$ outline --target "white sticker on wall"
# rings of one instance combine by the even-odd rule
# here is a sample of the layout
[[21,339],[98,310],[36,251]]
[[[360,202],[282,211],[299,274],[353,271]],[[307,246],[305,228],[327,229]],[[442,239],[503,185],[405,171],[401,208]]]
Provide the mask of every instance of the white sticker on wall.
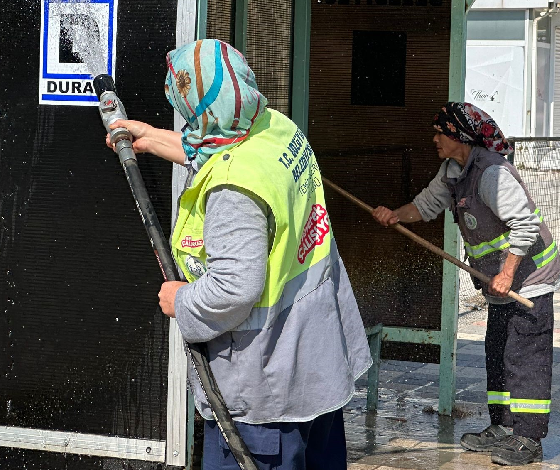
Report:
[[117,0],[42,0],[41,49],[39,91],[39,103],[49,105],[97,106],[98,102],[93,86],[93,77],[101,73],[110,75],[114,78],[116,42],[116,22]]
[[465,100],[484,110],[495,120],[506,137],[511,136],[523,136],[524,71],[525,65],[525,52],[523,46],[472,45],[467,44],[466,57]]

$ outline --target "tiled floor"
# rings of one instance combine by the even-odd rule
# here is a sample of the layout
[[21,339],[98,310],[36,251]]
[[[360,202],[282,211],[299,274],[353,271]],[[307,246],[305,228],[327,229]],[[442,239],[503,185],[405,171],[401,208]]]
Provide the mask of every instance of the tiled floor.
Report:
[[[364,377],[358,381],[358,392],[345,410],[345,414],[350,470],[392,470],[405,469],[432,470],[436,468],[449,470],[497,468],[501,466],[490,463],[490,455],[463,451],[458,443],[463,432],[480,431],[489,424],[486,403],[486,376],[484,358],[485,311],[474,311],[460,317],[457,347],[456,411],[454,418],[437,415],[439,376],[439,365],[396,361],[382,361],[380,374],[379,407],[377,413],[365,413],[367,385]],[[552,409],[548,436],[543,440],[544,462],[528,466],[544,470],[560,468],[560,335],[555,334]],[[560,294],[555,294],[555,327],[560,333]]]

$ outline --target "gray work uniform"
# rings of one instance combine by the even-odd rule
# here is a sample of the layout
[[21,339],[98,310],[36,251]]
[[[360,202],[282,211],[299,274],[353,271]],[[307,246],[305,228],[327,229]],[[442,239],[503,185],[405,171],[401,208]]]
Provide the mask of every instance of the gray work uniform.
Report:
[[474,147],[465,166],[462,170],[455,161],[450,160],[443,163],[437,176],[414,201],[423,217],[429,219],[444,208],[451,206],[462,233],[470,264],[491,278],[501,271],[509,252],[523,257],[514,277],[512,288],[533,300],[535,307],[530,309],[510,299],[491,296],[483,285],[483,292],[489,302],[487,331],[485,343],[486,357],[488,407],[492,424],[512,426],[515,434],[534,439],[545,437],[548,431],[551,395],[553,319],[552,294],[560,274],[560,263],[555,244],[549,231],[517,171],[503,156],[479,147]]
[[[425,189],[414,198],[413,203],[418,209],[424,221],[432,220],[445,209],[457,205],[461,214],[457,217],[463,237],[467,244],[477,248],[484,241],[491,241],[500,235],[507,233],[505,250],[496,250],[477,258],[469,256],[469,262],[489,276],[493,276],[498,273],[508,252],[521,256],[528,256],[525,267],[517,272],[515,287],[523,297],[531,298],[555,291],[559,272],[560,261],[557,256],[542,268],[532,270],[528,260],[551,245],[552,239],[546,225],[540,221],[540,217],[517,172],[503,156],[479,147],[474,147],[463,170],[453,159],[443,162],[438,173]],[[484,294],[489,303],[508,303],[514,300],[508,297],[504,298],[489,295],[485,289]],[[480,253],[493,248],[480,246]],[[467,254],[472,250],[467,246]],[[473,226],[472,230],[468,228],[469,224]],[[465,205],[474,206],[466,209]],[[528,278],[531,272],[536,273]]]
[[[271,326],[241,331],[235,329],[249,317],[253,305],[259,300],[263,289],[270,241],[274,234],[274,218],[267,204],[256,196],[228,186],[221,186],[212,191],[207,198],[204,237],[207,254],[207,272],[196,281],[179,289],[175,302],[176,317],[181,333],[187,342],[207,342],[211,367],[226,403],[234,420],[251,424],[310,421],[320,415],[340,408],[349,402],[354,392],[354,381],[369,368],[372,362],[363,325],[349,279],[334,242],[331,248],[329,275],[318,287],[281,312]],[[199,384],[190,367],[189,380],[198,410],[205,419],[213,419]]]

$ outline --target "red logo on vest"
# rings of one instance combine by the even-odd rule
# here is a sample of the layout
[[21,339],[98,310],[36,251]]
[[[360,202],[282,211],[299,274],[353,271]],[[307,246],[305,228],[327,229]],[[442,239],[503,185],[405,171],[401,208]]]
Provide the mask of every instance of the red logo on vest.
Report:
[[203,239],[196,240],[193,240],[191,236],[186,236],[181,242],[181,247],[185,248],[186,247],[192,248],[204,246],[202,245],[204,244]]
[[305,226],[298,250],[298,261],[303,264],[308,254],[313,250],[315,246],[322,244],[326,235],[330,230],[329,219],[326,209],[319,204],[314,204],[312,208],[311,212]]

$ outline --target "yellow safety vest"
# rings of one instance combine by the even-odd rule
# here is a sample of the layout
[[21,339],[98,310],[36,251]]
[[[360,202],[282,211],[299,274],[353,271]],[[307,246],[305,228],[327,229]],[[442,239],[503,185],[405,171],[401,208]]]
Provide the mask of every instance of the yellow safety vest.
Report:
[[[249,322],[244,328],[248,329],[261,328],[271,321],[271,309],[277,314],[291,305],[307,292],[316,287],[330,272],[330,255],[332,232],[326,207],[321,177],[315,156],[304,135],[293,122],[277,111],[268,109],[255,123],[247,140],[233,148],[212,156],[204,165],[196,176],[191,187],[185,190],[181,197],[178,217],[172,238],[172,252],[179,266],[189,282],[193,282],[206,272],[206,254],[203,230],[208,192],[219,186],[229,185],[254,194],[266,202],[274,215],[276,226],[273,243],[268,256],[265,285],[261,298],[253,308],[259,312],[260,320]],[[312,266],[314,273],[321,272],[311,286],[305,274]]]

